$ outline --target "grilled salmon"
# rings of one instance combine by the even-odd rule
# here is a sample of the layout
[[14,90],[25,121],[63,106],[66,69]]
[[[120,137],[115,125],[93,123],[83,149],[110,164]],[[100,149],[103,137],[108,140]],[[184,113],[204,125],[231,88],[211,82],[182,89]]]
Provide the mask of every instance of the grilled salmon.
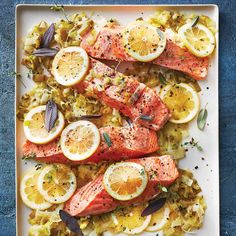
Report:
[[[34,156],[37,161],[45,163],[58,163],[69,164],[73,165],[85,163],[97,163],[103,161],[118,161],[126,159],[135,158],[143,156],[147,154],[152,153],[158,150],[158,142],[156,132],[142,127],[134,127],[130,128],[118,127],[105,127],[99,129],[101,136],[101,141],[99,146],[95,153],[92,156],[85,160],[76,162],[68,159],[64,156],[61,149],[59,140],[55,140],[50,143],[42,145],[34,144],[27,140],[23,146],[23,156]],[[112,143],[111,147],[108,146],[103,137],[103,133],[107,133],[110,138]]]
[[138,159],[128,160],[130,162],[135,162],[141,164],[145,169],[148,174],[148,178],[149,178],[147,186],[143,193],[138,197],[128,201],[122,201],[116,200],[109,195],[105,189],[102,182],[103,180],[103,176],[100,176],[96,179],[90,182],[81,188],[76,191],[69,201],[65,203],[65,209],[70,215],[75,216],[84,216],[100,214],[105,213],[111,211],[115,209],[119,206],[125,206],[138,203],[144,202],[150,200],[160,193],[159,185],[167,187],[173,183],[178,177],[178,171],[173,160],[172,160],[171,156],[166,155],[159,157],[151,157]]
[[[190,53],[187,49],[179,47],[178,45],[174,43],[171,39],[167,39],[166,47],[163,53],[157,58],[150,63],[152,63],[164,67],[180,71],[184,73],[197,80],[202,80],[206,78],[208,70],[209,61],[208,57],[202,58],[197,57]],[[122,34],[125,28],[121,26],[116,26],[110,27],[106,26],[101,29],[93,45],[90,44],[88,39],[91,38],[91,31],[86,34],[83,38],[80,46],[84,48],[90,56],[100,59],[112,60],[123,61],[135,61],[135,59],[128,55],[123,45],[122,38]]]
[[100,62],[90,57],[90,69],[88,74],[86,78],[75,86],[80,92],[87,91],[91,96],[95,96],[96,98],[101,100],[110,107],[115,108],[128,117],[133,120],[133,122],[139,125],[156,130],[161,129],[171,116],[169,110],[156,93],[153,89],[149,88],[144,84],[139,82],[135,79],[124,75],[120,73]]

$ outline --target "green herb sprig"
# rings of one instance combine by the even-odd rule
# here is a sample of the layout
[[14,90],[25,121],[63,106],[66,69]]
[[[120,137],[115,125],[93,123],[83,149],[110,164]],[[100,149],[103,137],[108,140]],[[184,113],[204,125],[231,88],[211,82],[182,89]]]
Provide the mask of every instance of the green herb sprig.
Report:
[[184,143],[182,146],[189,147],[195,148],[194,147],[198,149],[196,150],[203,151],[203,148],[200,146],[198,141],[194,141],[196,140],[192,137],[190,141]]

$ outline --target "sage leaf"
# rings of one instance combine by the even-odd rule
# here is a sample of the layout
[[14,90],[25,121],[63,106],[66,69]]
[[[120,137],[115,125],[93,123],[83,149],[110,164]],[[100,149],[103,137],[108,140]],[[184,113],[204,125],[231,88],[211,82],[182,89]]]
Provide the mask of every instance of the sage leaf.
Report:
[[101,118],[102,116],[102,114],[91,114],[89,115],[83,115],[79,117],[82,119],[86,119],[97,118]]
[[205,127],[207,119],[208,113],[207,109],[206,108],[202,108],[204,109],[201,109],[198,115],[197,120],[197,125],[200,130],[203,131]]
[[41,48],[48,48],[50,43],[52,40],[55,33],[55,27],[54,23],[52,23],[44,34],[42,38],[41,44]]
[[147,216],[154,213],[155,212],[160,209],[164,206],[166,202],[166,198],[161,198],[154,200],[150,202],[147,208],[145,208],[141,215],[142,217]]
[[54,48],[38,48],[40,49],[36,49],[33,53],[33,55],[37,56],[38,57],[42,57],[47,56],[51,57],[56,55],[58,52],[58,50]]
[[112,145],[112,144],[111,140],[109,136],[105,131],[103,134],[103,137],[108,146],[111,147]]
[[58,111],[56,103],[52,100],[49,100],[46,106],[45,119],[45,127],[48,132],[53,128],[58,116]]
[[192,24],[192,27],[196,26],[199,21],[199,16],[197,16],[194,20]]
[[145,115],[141,115],[139,118],[146,121],[150,121],[154,119],[153,118],[149,116]]
[[159,73],[159,80],[161,84],[166,85],[167,83],[166,79],[165,78],[162,73]]
[[72,216],[63,210],[60,210],[59,213],[59,215],[61,219],[70,230],[74,233],[78,234],[79,236],[83,236],[83,234],[81,230],[78,222],[76,218]]

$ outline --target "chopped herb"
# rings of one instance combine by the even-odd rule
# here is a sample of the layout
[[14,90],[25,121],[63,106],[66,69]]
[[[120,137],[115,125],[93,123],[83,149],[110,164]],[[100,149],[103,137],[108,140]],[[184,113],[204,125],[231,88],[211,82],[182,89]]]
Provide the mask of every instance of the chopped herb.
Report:
[[57,11],[64,11],[64,6],[62,5],[53,5],[55,6],[51,6],[50,9],[50,10]]
[[203,109],[200,110],[200,111],[197,118],[197,125],[200,130],[203,131],[205,127],[208,114],[208,112],[206,108],[207,104],[206,105]]
[[105,141],[110,148],[112,145],[111,139],[110,139],[109,135],[105,132],[104,131],[103,136]]
[[23,158],[20,159],[25,160],[32,159],[36,158],[36,153],[30,153],[32,154],[28,154],[21,157]]
[[58,117],[58,111],[56,103],[52,100],[49,100],[46,106],[45,119],[45,128],[46,128],[48,132],[50,132],[52,128],[53,128]]
[[154,119],[153,118],[149,116],[143,115],[142,114],[139,118],[146,121],[150,121]]
[[167,83],[167,82],[163,74],[160,72],[159,75],[159,80],[161,84],[166,85]]
[[36,164],[35,167],[36,170],[38,170],[42,168],[42,164]]
[[192,27],[196,26],[199,21],[199,16],[197,16],[193,21]]
[[168,189],[160,184],[158,184],[158,188],[163,192],[168,192]]
[[191,138],[191,140],[187,142],[186,142],[181,146],[183,146],[187,147],[185,146],[189,147],[189,146],[193,148],[195,147],[196,148],[200,151],[203,151],[203,148],[200,146],[198,141],[194,141],[196,140],[193,138]]
[[141,175],[144,175],[145,173],[145,169],[143,167],[142,170],[140,172]]

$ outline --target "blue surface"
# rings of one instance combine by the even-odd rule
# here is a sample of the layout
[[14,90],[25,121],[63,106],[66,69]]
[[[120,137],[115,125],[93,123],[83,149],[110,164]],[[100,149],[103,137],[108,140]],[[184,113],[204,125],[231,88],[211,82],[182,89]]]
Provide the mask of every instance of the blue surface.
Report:
[[[175,1],[167,0],[151,1],[139,0],[133,1],[119,0],[57,1],[52,0],[28,1],[1,0],[0,3],[0,158],[0,236],[11,236],[15,235],[15,190],[14,171],[15,171],[14,152],[14,78],[8,75],[14,72],[14,15],[16,3],[46,3],[93,4],[122,4],[131,3],[144,4],[148,3],[153,4],[196,3],[213,3],[218,4],[220,11],[220,172],[221,194],[221,236],[236,236],[236,142],[236,67],[236,16],[235,12],[236,8],[236,1],[232,0],[205,1],[195,0]],[[213,235],[202,235],[205,236],[215,236]]]

